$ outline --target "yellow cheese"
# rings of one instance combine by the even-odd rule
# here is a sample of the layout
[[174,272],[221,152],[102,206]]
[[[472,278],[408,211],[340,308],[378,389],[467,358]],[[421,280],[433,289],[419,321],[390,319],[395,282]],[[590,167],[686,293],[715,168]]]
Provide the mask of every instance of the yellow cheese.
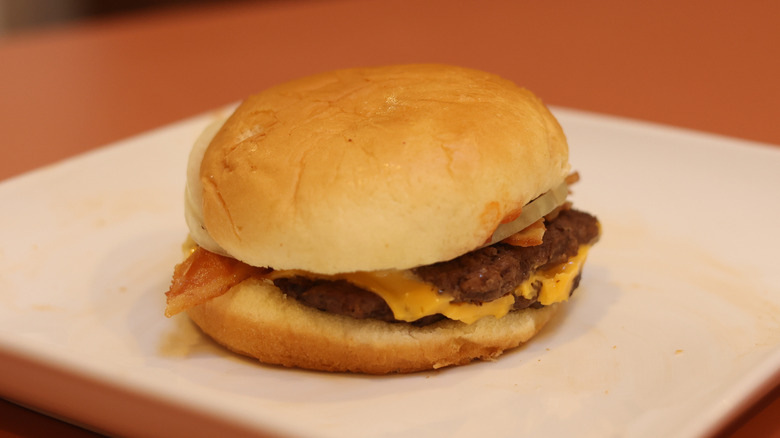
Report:
[[198,247],[197,243],[193,240],[191,236],[188,235],[187,239],[184,242],[181,247],[182,251],[183,254],[185,259],[191,255],[196,249]]
[[[398,320],[411,322],[428,315],[442,314],[451,319],[470,324],[486,316],[503,317],[512,309],[515,299],[512,294],[493,301],[480,304],[464,303],[452,303],[452,297],[439,293],[433,285],[418,280],[408,271],[397,271],[393,270],[368,272],[360,272],[331,275],[321,275],[303,271],[287,270],[274,271],[267,276],[272,279],[285,277],[300,276],[330,280],[346,280],[360,287],[375,293],[385,300]],[[567,300],[574,280],[580,271],[586,257],[588,247],[583,245],[575,257],[564,263],[547,270],[533,274],[530,278],[516,289],[515,294],[531,299],[537,295],[531,284],[540,280],[543,285],[537,300],[544,305]]]
[[393,312],[396,319],[404,321],[413,321],[423,316],[441,313],[449,307],[453,297],[438,293],[434,286],[416,279],[407,271],[399,271],[389,270],[387,271],[359,272],[334,275],[338,279],[343,279],[367,290],[374,292],[385,300]]
[[452,303],[440,313],[451,319],[461,321],[467,324],[473,323],[486,316],[492,316],[498,319],[506,315],[512,308],[516,298],[510,294],[493,301],[487,302],[481,304],[463,303]]
[[433,285],[421,281],[412,277],[409,271],[382,271],[380,272],[361,272],[336,275],[339,277],[370,291],[374,292],[385,300],[393,312],[396,319],[404,321],[414,321],[427,315],[441,314],[453,320],[459,320],[469,324],[485,316],[491,315],[497,318],[503,317],[511,308],[515,298],[510,295],[488,303],[479,304],[461,303],[451,303],[452,297],[438,292]]
[[530,278],[519,286],[514,294],[529,299],[533,299],[536,295],[536,291],[532,286],[535,282],[540,281],[542,285],[537,298],[540,304],[547,305],[562,301],[568,300],[574,280],[581,270],[587,256],[589,246],[581,246],[577,255],[571,258],[566,262],[562,263],[544,271],[540,271],[532,274]]
[[542,287],[537,300],[543,305],[547,305],[562,301],[568,300],[574,280],[580,272],[587,256],[588,247],[581,247],[576,256],[563,263],[541,273],[537,273],[535,277],[542,281]]

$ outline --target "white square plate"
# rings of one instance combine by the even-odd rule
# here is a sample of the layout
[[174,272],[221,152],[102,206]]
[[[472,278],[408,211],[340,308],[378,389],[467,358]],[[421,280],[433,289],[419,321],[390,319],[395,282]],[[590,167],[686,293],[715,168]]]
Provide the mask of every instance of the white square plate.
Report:
[[1,183],[0,192],[0,395],[112,434],[154,436],[259,433],[325,437],[414,436],[626,436],[631,437],[696,436],[713,431],[778,380],[780,365],[780,271],[777,267],[780,172],[780,148],[649,124],[554,108],[569,138],[572,164],[583,178],[574,188],[575,207],[597,214],[603,224],[604,236],[591,252],[580,287],[564,310],[535,340],[495,361],[413,375],[374,377],[320,373],[270,367],[230,354],[203,337],[185,317],[164,318],[164,295],[186,231],[183,216],[184,173],[189,146],[216,114],[200,116]]

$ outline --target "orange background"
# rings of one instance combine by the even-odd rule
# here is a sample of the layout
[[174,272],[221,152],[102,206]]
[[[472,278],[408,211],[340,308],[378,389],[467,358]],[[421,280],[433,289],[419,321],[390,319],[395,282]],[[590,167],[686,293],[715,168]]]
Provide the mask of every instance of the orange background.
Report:
[[[171,8],[83,22],[0,38],[0,180],[82,152],[242,99],[247,95],[279,81],[332,68],[410,62],[442,62],[478,68],[503,75],[530,89],[550,104],[639,119],[780,145],[780,1],[729,1],[512,1],[282,0]],[[722,432],[723,436],[780,436],[780,386]],[[85,432],[1,402],[0,419],[17,418],[12,423],[0,424],[0,436]]]

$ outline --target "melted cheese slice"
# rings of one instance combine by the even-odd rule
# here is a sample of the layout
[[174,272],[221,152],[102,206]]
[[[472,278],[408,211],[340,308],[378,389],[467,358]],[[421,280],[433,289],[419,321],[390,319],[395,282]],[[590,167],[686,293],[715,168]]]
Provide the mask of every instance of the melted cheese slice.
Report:
[[549,269],[532,274],[530,278],[521,284],[515,291],[515,295],[521,296],[528,299],[532,299],[537,295],[532,285],[539,280],[542,285],[537,298],[539,303],[546,306],[554,303],[568,300],[575,279],[580,272],[586,259],[589,246],[581,246],[576,256],[561,264],[555,266]]
[[270,272],[266,277],[272,279],[299,276],[329,280],[346,280],[362,288],[375,293],[385,300],[398,320],[411,322],[423,317],[440,313],[448,318],[470,324],[486,316],[501,318],[511,310],[515,300],[515,295],[531,299],[537,296],[532,284],[539,280],[542,284],[538,299],[541,304],[546,305],[568,300],[573,282],[584,264],[589,247],[581,246],[577,255],[566,262],[544,271],[535,273],[517,288],[514,294],[510,294],[496,300],[479,304],[467,303],[452,303],[453,297],[439,293],[434,286],[415,278],[410,271],[398,271],[394,270],[323,275],[297,270],[283,270]]

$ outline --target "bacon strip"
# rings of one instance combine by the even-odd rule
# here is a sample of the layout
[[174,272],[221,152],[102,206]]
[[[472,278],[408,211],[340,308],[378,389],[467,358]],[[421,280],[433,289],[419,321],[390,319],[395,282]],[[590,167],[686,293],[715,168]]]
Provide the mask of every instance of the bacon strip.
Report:
[[564,180],[568,186],[570,186],[574,184],[580,180],[580,176],[578,172],[574,172],[570,173]]
[[166,293],[167,303],[165,315],[169,317],[221,295],[225,293],[232,287],[253,275],[262,272],[263,268],[254,267],[234,259],[216,254],[198,247],[188,258],[175,267],[173,278],[170,288]]
[[515,246],[523,247],[527,247],[541,245],[543,242],[543,237],[547,227],[544,224],[544,218],[538,220],[519,232],[511,235],[501,242],[504,243]]

